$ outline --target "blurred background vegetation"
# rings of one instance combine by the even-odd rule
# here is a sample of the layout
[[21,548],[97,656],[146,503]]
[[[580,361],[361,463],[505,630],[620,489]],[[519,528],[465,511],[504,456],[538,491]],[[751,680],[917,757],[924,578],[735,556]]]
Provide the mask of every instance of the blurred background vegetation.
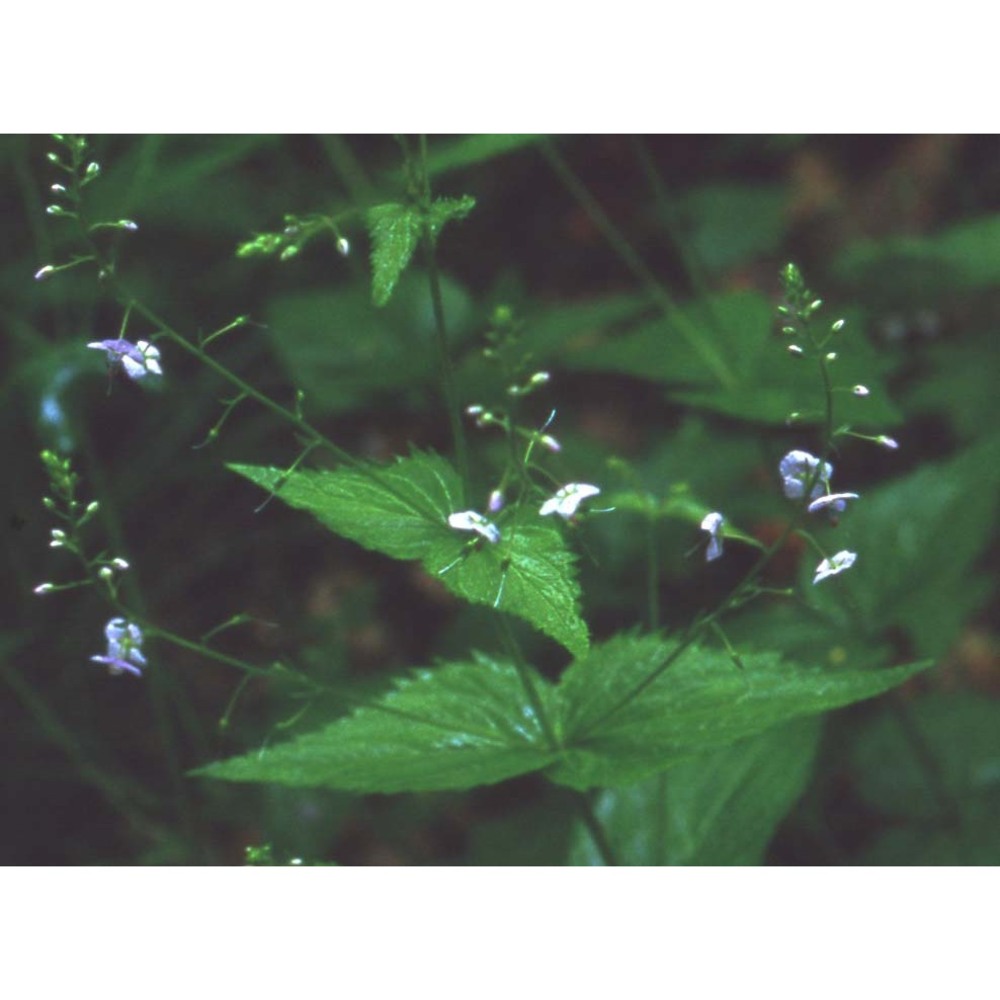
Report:
[[[492,403],[497,387],[479,352],[497,305],[511,306],[536,363],[554,374],[550,389],[532,402],[539,426],[554,406],[564,479],[623,486],[607,459],[624,458],[652,494],[685,488],[766,542],[781,528],[776,458],[804,440],[783,424],[789,401],[780,342],[758,357],[745,329],[769,330],[781,265],[793,259],[834,316],[849,317],[853,379],[878,388],[865,415],[902,444],[896,453],[857,442],[837,457],[837,485],[871,498],[872,513],[854,523],[860,581],[886,596],[858,627],[829,591],[808,608],[780,601],[733,620],[731,639],[833,661],[934,657],[938,667],[899,693],[826,719],[804,795],[749,861],[789,864],[1000,864],[1000,645],[995,608],[1000,269],[1000,144],[993,136],[714,136],[468,137],[430,137],[434,193],[477,199],[471,215],[445,229],[438,251],[463,403]],[[0,635],[2,864],[241,864],[247,846],[272,845],[272,856],[354,864],[561,863],[571,848],[573,815],[565,794],[534,776],[463,794],[356,797],[323,791],[229,785],[185,777],[188,769],[316,726],[340,710],[335,703],[302,705],[275,681],[248,683],[230,711],[241,675],[164,643],[151,646],[145,678],[111,678],[87,658],[102,650],[106,606],[89,589],[37,598],[34,585],[71,576],[68,556],[49,550],[42,447],[72,454],[85,498],[104,505],[91,537],[130,561],[129,598],[167,629],[196,638],[241,612],[255,620],[220,636],[219,647],[254,663],[289,662],[329,685],[377,690],[394,671],[495,644],[484,610],[463,606],[417,568],[364,551],[277,502],[256,513],[260,492],[224,468],[225,461],[287,465],[298,451],[292,432],[249,403],[237,408],[216,443],[198,450],[228,393],[215,375],[165,347],[161,386],[109,383],[102,357],[85,343],[117,336],[122,314],[85,267],[36,283],[33,273],[66,257],[67,226],[46,216],[49,140],[9,135],[0,140],[0,195],[7,238],[0,252],[5,567]],[[217,342],[219,359],[286,405],[302,387],[309,416],[333,439],[360,456],[384,460],[414,444],[447,452],[451,443],[436,377],[431,306],[419,266],[407,272],[386,308],[373,307],[363,209],[404,197],[400,151],[391,136],[97,136],[90,139],[104,176],[90,187],[97,213],[138,221],[139,232],[120,237],[120,273],[136,296],[192,339],[248,313],[254,322]],[[645,527],[625,511],[587,524],[581,566],[585,615],[597,639],[643,620]],[[666,627],[715,602],[746,568],[751,553],[731,544],[718,572],[706,573],[688,528],[666,524],[658,537]],[[681,349],[668,351],[648,277],[696,322],[703,311],[744,385],[725,395],[701,385]],[[258,232],[281,231],[285,214],[341,216],[351,255],[318,238],[290,260],[237,258],[235,248]],[[500,437],[470,429],[484,505]],[[566,655],[525,627],[521,639],[537,664],[557,673]],[[773,585],[794,583],[802,550],[789,546],[774,566]],[[132,339],[153,332],[134,320]]]

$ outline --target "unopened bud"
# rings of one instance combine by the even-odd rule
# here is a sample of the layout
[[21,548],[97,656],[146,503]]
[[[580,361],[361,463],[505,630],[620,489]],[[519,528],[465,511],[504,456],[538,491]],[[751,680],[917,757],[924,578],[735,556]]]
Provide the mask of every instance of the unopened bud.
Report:
[[279,260],[283,261],[291,259],[299,253],[300,249],[297,245],[290,245],[283,249],[279,256]]
[[55,152],[48,152],[45,157],[52,163],[58,165],[62,165],[60,160],[58,156]]
[[475,417],[481,415],[484,411],[484,407],[478,404],[468,405],[465,411],[467,415]]
[[55,272],[54,266],[50,265],[45,265],[34,274],[34,280],[39,281],[45,280],[47,278]]
[[557,453],[561,451],[561,444],[553,437],[547,434],[543,434],[539,438],[540,443],[551,451]]
[[117,570],[124,571],[129,569],[129,563],[125,560],[121,558],[116,558],[112,560],[112,564]]
[[802,348],[798,345],[792,344],[787,347],[787,351],[794,356],[798,356],[799,357],[804,356],[804,352]]
[[55,204],[53,204],[46,207],[46,213],[53,216],[64,216],[68,214],[62,206]]
[[55,183],[50,186],[50,192],[58,194],[64,194],[67,190],[65,186],[61,184]]
[[782,333],[788,335],[792,335],[797,332],[796,327],[792,325],[787,325],[782,327]]
[[897,450],[899,446],[898,442],[893,438],[883,435],[881,435],[875,439],[877,444],[888,450]]
[[99,502],[95,500],[90,502],[85,509],[85,513],[89,515],[93,514],[97,512],[100,506]]
[[551,377],[549,372],[544,371],[540,371],[533,374],[529,380],[529,385],[533,386],[537,386],[545,384],[549,382]]
[[815,299],[808,307],[809,311],[812,312],[817,311],[823,304],[821,299]]
[[61,541],[65,540],[65,532],[61,529],[56,528],[51,530],[51,535],[52,539]]
[[54,590],[54,584],[46,582],[34,587],[33,592],[37,595],[43,595]]
[[47,510],[52,511],[56,509],[56,504],[54,500],[50,497],[42,497],[42,504]]
[[831,332],[837,333],[843,328],[845,324],[845,320],[842,318],[834,322],[831,326]]
[[88,178],[93,178],[99,175],[101,170],[100,164],[93,160],[86,166],[85,175]]
[[49,542],[49,547],[54,548],[59,548],[64,546],[64,540],[54,538],[54,539]]
[[125,220],[118,220],[118,226],[123,229],[132,232],[138,231],[138,224],[132,220],[125,219]]
[[801,418],[801,413],[797,411],[792,411],[786,418],[786,425],[792,425],[798,422]]
[[831,362],[835,361],[838,356],[836,352],[828,352],[825,357],[826,361]]
[[340,237],[337,241],[336,246],[337,252],[344,257],[348,256],[350,249],[350,243],[346,238]]
[[109,580],[113,577],[113,572],[112,568],[108,566],[104,566],[97,572],[100,578],[105,580]]
[[488,502],[488,510],[493,513],[500,511],[503,507],[505,503],[505,498],[502,492],[498,489],[491,492]]
[[870,394],[870,390],[866,386],[858,384],[854,386],[852,390],[853,394],[859,397],[866,397]]

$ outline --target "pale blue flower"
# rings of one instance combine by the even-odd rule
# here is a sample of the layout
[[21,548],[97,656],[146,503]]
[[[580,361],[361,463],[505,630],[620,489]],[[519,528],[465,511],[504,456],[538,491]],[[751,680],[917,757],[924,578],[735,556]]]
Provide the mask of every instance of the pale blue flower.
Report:
[[106,664],[112,674],[130,673],[141,677],[141,667],[145,666],[147,661],[141,651],[144,636],[139,626],[119,617],[109,620],[104,629],[107,642],[107,653],[103,655],[96,655],[89,657],[92,661]]
[[813,583],[815,584],[829,577],[836,575],[852,566],[856,560],[857,554],[843,549],[828,559],[823,559],[817,568]]
[[149,374],[162,375],[162,369],[159,362],[160,353],[158,348],[143,339],[134,344],[126,339],[110,339],[87,344],[88,348],[105,350],[110,367],[120,367],[128,377],[135,381],[141,380]]
[[828,491],[829,480],[833,472],[833,466],[825,461],[820,472],[816,472],[820,465],[820,460],[809,453],[799,450],[793,450],[784,456],[779,465],[779,471],[783,481],[783,488],[785,496],[790,499],[801,499],[805,494],[806,485],[816,477],[810,492],[810,498],[814,500]]
[[710,537],[706,553],[706,561],[712,561],[720,557],[723,552],[723,542],[721,533],[725,520],[722,514],[717,512],[712,512],[705,516],[700,525],[701,529],[707,531]]

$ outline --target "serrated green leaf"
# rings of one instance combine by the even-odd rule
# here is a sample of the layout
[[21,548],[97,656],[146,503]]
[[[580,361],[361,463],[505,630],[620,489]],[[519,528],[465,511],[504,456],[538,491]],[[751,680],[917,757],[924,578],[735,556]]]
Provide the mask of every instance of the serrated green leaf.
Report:
[[870,670],[830,670],[796,664],[770,652],[742,652],[743,670],[739,670],[724,651],[691,645],[659,677],[625,705],[622,701],[678,648],[676,641],[654,636],[620,636],[592,649],[588,656],[575,661],[560,681],[558,730],[565,749],[564,758],[549,771],[554,781],[578,788],[629,783],[707,749],[721,747],[797,717],[815,714],[875,696],[901,683],[930,664]]
[[437,236],[447,221],[464,219],[471,211],[475,207],[476,201],[472,196],[466,195],[459,198],[438,198],[432,203],[428,218],[428,222],[433,236]]
[[398,280],[410,261],[419,241],[421,229],[421,217],[416,208],[396,203],[388,203],[370,208],[366,217],[373,245],[371,257],[373,273],[372,296],[375,305],[381,307],[387,303]]
[[[423,229],[425,220],[418,207],[388,202],[368,209],[367,221],[372,241],[372,296],[374,304],[379,307],[386,305],[400,277],[408,265],[419,242]],[[433,202],[426,218],[432,238],[436,238],[447,221],[465,218],[475,205],[475,199],[467,195],[460,198],[439,198]]]
[[[574,653],[582,656],[589,644],[587,628],[580,615],[574,556],[566,547],[558,528],[539,517],[533,508],[508,508],[497,519],[502,541],[494,545],[484,541],[469,545],[477,538],[448,526],[448,515],[462,510],[460,482],[454,468],[440,456],[417,453],[388,467],[371,465],[369,473],[350,469],[293,472],[276,495],[288,505],[308,511],[330,529],[371,549],[399,559],[420,560],[427,570],[455,594],[475,604],[489,605],[522,617]],[[282,481],[281,470],[233,464],[230,468],[270,491]]]
[[[279,745],[203,767],[194,774],[223,780],[272,783],[290,786],[318,786],[366,793],[465,789],[541,769],[554,758],[514,666],[480,656],[476,662],[450,664],[397,679],[395,688],[369,707],[364,707],[320,730]],[[551,701],[552,687],[537,674],[532,679],[543,702]]]
[[[818,718],[804,718],[717,750],[699,754],[633,786],[601,792],[594,809],[620,865],[759,865],[775,828],[799,797],[810,775],[822,724]],[[576,830],[570,863],[592,865],[604,863],[583,826]]]

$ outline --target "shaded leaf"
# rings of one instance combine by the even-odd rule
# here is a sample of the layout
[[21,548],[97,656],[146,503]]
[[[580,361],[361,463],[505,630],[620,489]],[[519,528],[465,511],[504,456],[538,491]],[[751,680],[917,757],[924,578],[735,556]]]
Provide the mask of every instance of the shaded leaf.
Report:
[[[368,707],[364,707],[322,729],[282,744],[200,768],[193,774],[233,781],[274,783],[290,786],[318,786],[366,793],[465,789],[540,769],[553,759],[514,666],[482,657],[475,662],[447,664],[432,670],[421,670],[396,681],[395,688]],[[537,675],[532,678],[543,700],[551,699],[551,686]]]
[[721,747],[797,717],[815,714],[875,696],[901,683],[930,664],[918,664],[874,670],[825,669],[793,663],[769,652],[743,653],[741,671],[723,651],[691,645],[660,676],[626,704],[626,698],[676,650],[678,642],[655,636],[620,636],[592,649],[588,656],[575,661],[559,682],[559,735],[566,750],[563,759],[549,771],[553,780],[578,788],[629,783],[705,750]]
[[[798,798],[810,776],[821,729],[819,718],[804,718],[717,750],[699,754],[635,785],[602,791],[594,806],[619,864],[635,865],[759,865],[775,828]],[[570,863],[593,865],[604,863],[583,826],[577,828]]]
[[[366,472],[350,469],[293,472],[276,495],[290,506],[309,511],[328,528],[368,548],[399,559],[417,560],[452,592],[474,604],[485,604],[520,616],[579,656],[588,649],[588,633],[579,611],[580,592],[575,573],[575,557],[566,547],[558,528],[538,516],[534,508],[509,508],[500,515],[501,542],[493,545],[448,526],[447,516],[463,509],[460,482],[454,468],[440,456],[417,453],[388,467],[371,465]],[[264,488],[273,490],[284,477],[280,470],[232,464],[233,469]]]
[[974,561],[988,543],[995,518],[1000,487],[1000,438],[994,437],[967,449],[951,461],[928,464],[857,501],[843,525],[844,547],[860,553],[856,563],[836,587],[807,587],[808,600],[819,609],[838,616],[847,629],[860,613],[862,631],[869,636],[877,636],[893,625],[907,629],[920,655],[939,656],[949,647],[965,619],[989,596],[991,580],[973,569]]

